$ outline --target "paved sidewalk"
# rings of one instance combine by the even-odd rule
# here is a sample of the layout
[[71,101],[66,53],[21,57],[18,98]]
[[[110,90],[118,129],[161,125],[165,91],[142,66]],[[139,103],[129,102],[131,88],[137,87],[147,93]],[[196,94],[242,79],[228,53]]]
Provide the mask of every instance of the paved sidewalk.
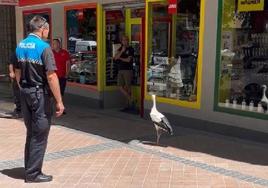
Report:
[[[39,184],[25,184],[23,180],[23,153],[25,138],[25,129],[22,120],[0,118],[0,188],[12,187],[43,187],[56,188],[75,187],[79,188],[88,187],[127,188],[155,187],[194,188],[251,188],[268,187],[268,156],[267,145],[184,128],[175,127],[175,137],[164,136],[161,140],[161,146],[154,145],[155,137],[153,126],[150,121],[143,120],[136,116],[112,110],[102,110],[92,109],[82,106],[71,106],[66,101],[67,114],[59,119],[54,119],[49,138],[48,147],[44,164],[44,172],[54,176],[54,182]],[[11,110],[12,104],[8,98],[0,98],[0,110]]]

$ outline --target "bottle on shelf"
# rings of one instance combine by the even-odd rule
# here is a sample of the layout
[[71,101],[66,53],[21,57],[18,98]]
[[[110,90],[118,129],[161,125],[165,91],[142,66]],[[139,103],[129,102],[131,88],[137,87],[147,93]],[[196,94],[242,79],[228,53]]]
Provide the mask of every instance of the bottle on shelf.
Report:
[[262,104],[260,103],[258,103],[257,111],[261,113],[263,113],[263,111]]
[[254,111],[254,102],[252,101],[250,101],[249,107],[249,111]]
[[235,98],[233,101],[232,108],[236,108],[237,106],[237,100]]
[[246,110],[246,102],[244,98],[241,105],[242,110]]
[[229,99],[226,99],[225,102],[225,107],[229,107],[230,103]]

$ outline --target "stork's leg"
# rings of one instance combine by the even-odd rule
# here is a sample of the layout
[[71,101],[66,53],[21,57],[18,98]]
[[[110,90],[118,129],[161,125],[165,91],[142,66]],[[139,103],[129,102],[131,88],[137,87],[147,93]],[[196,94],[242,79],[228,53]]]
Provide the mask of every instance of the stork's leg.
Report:
[[161,134],[161,129],[158,129],[160,128],[156,125],[155,125],[157,136],[157,141],[156,142],[158,146],[159,144],[159,142]]
[[158,130],[157,133],[157,145],[159,145],[159,142],[161,134],[160,135]]

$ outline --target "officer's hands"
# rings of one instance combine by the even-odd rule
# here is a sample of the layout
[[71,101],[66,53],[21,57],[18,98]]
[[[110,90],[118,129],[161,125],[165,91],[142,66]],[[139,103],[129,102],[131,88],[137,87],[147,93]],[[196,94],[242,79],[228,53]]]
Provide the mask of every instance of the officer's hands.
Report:
[[65,108],[62,102],[58,103],[56,103],[56,117],[60,117],[63,113]]

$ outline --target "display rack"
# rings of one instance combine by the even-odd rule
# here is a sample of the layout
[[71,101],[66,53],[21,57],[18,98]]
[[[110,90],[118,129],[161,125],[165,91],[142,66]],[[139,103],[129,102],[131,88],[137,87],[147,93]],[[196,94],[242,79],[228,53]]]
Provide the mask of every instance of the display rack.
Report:
[[71,55],[71,70],[68,76],[68,81],[80,83],[84,84],[88,84],[93,85],[97,83],[97,75],[96,71],[97,69],[96,67],[97,57],[95,52],[80,52]]

